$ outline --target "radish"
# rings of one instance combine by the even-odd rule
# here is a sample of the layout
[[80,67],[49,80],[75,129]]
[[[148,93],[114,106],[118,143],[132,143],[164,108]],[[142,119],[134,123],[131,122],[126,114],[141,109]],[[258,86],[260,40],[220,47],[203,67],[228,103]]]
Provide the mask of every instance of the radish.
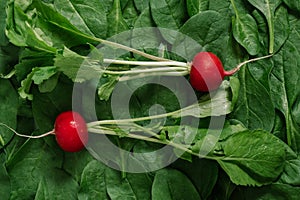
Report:
[[122,75],[119,79],[119,81],[126,81],[138,78],[143,78],[143,77],[159,75],[170,76],[183,76],[190,75],[190,83],[193,88],[198,91],[205,92],[216,90],[221,84],[225,76],[230,76],[234,74],[244,65],[248,63],[270,57],[271,55],[256,58],[244,61],[237,66],[233,69],[229,71],[225,71],[222,63],[216,55],[211,52],[198,52],[194,57],[192,63],[188,63],[169,60],[161,61],[130,61],[122,60],[104,59],[104,63],[115,64],[133,65],[144,66],[148,66],[148,68],[132,68],[131,70],[123,71],[117,71],[103,70],[103,73],[114,75]]
[[230,76],[236,73],[241,67],[243,65],[247,63],[270,57],[272,55],[269,55],[261,57],[248,60],[241,63],[236,67],[233,69],[229,71],[225,71],[223,67],[223,65],[219,58],[214,54],[211,52],[201,52],[197,54],[196,54],[193,60],[190,72],[190,83],[192,87],[196,90],[204,92],[212,91],[217,89],[221,84],[224,79],[225,76]]
[[21,137],[34,138],[41,138],[52,134],[55,135],[58,144],[64,151],[71,152],[77,152],[83,149],[86,144],[87,144],[88,140],[88,131],[86,123],[82,116],[78,113],[73,111],[66,111],[57,116],[56,121],[55,119],[54,129],[46,133],[39,135],[33,136],[20,134],[13,129],[7,125],[3,123],[0,123],[0,125],[7,127],[9,129],[17,135]]
[[82,150],[87,143],[88,141],[88,132],[86,123],[82,116],[78,113],[73,111],[68,111],[60,114],[56,119],[54,127],[54,133],[56,137],[56,140],[58,144],[64,151],[71,152],[76,152]]

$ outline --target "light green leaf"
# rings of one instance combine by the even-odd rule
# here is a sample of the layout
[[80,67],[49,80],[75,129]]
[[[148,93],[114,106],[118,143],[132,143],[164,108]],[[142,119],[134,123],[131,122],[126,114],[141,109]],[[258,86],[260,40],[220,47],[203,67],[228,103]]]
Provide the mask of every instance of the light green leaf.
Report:
[[224,142],[220,142],[220,150],[224,155],[217,160],[223,169],[229,176],[232,182],[238,185],[246,185],[259,186],[270,183],[276,180],[281,173],[282,173],[285,159],[285,150],[284,143],[270,133],[259,130],[254,131],[245,131],[237,133],[228,138]]
[[51,46],[51,45],[41,38],[40,34],[39,29],[35,29],[34,26],[32,16],[28,15],[26,15],[19,5],[13,1],[12,1],[8,4],[7,11],[7,19],[6,34],[9,39],[10,42],[17,46],[22,46],[20,47],[28,46],[38,50],[43,51],[50,53],[55,53],[56,49]]
[[[67,48],[64,48],[64,52],[61,56],[60,54],[54,59],[55,61],[54,65],[59,69],[57,70],[62,72],[75,82],[81,82],[95,78],[100,78],[103,71],[103,66],[102,68],[100,64],[102,61],[102,57],[98,56],[102,54],[95,54],[96,58],[94,60],[93,55],[94,54],[89,54],[92,56],[82,56],[71,50]],[[96,51],[98,50],[93,50]]]
[[57,68],[54,66],[48,66],[44,67],[37,67],[33,68],[31,72],[27,75],[26,79],[25,79],[21,82],[21,86],[18,90],[21,97],[25,99],[26,98],[28,98],[30,100],[32,100],[32,94],[30,94],[30,90],[32,82],[38,85],[49,79],[51,77],[57,73]]
[[222,85],[220,87],[217,91],[211,93],[200,98],[198,104],[193,104],[190,106],[185,107],[178,111],[175,111],[171,116],[175,118],[178,118],[187,116],[191,116],[201,118],[203,118],[211,116],[220,116],[228,114],[232,111],[231,103],[231,99],[229,88],[229,82],[227,81],[223,81]]

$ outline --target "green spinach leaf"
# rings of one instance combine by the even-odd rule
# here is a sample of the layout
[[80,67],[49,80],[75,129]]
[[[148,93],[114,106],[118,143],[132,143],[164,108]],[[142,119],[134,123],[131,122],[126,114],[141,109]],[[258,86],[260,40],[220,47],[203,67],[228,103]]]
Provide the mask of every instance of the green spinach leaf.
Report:
[[[0,110],[3,112],[0,112],[0,123],[3,123],[10,127],[14,129],[17,127],[17,115],[19,102],[18,100],[18,96],[15,89],[9,80],[0,79],[0,86],[1,84],[0,91]],[[0,150],[4,146],[10,141],[14,134],[13,132],[6,127],[1,124],[0,127]]]
[[263,129],[269,131],[271,131],[273,127],[275,117],[275,113],[273,103],[271,98],[270,93],[260,82],[256,80],[250,72],[248,68],[244,67],[239,72],[239,78],[241,83],[239,96],[240,96],[238,100],[234,111],[233,112],[233,117],[241,121],[246,126],[250,129]]
[[260,45],[258,33],[258,28],[256,22],[253,17],[249,14],[241,12],[236,5],[234,0],[231,0],[232,5],[235,13],[235,18],[234,16],[232,20],[233,32],[234,38],[245,48],[250,55],[256,55],[259,53],[260,49]]
[[195,187],[192,183],[184,174],[179,171],[172,169],[164,169],[157,172],[156,172],[152,188],[152,199],[155,200],[177,200],[184,199],[197,200],[201,200],[200,196]]
[[55,0],[54,5],[55,9],[65,17],[76,27],[81,31],[86,34],[95,36],[101,38],[105,38],[107,33],[107,20],[106,11],[103,4],[96,0],[91,1],[65,0],[61,1]]
[[190,17],[208,9],[209,1],[207,0],[187,0],[186,2],[187,6],[187,10]]
[[299,74],[298,68],[299,66],[299,60],[298,56],[299,48],[299,31],[300,23],[296,23],[292,28],[291,26],[291,32],[289,37],[279,53],[274,56],[275,67],[273,68],[270,81],[271,83],[271,88],[272,100],[275,106],[285,117],[286,135],[287,144],[296,152],[300,152],[299,139],[300,138],[299,131],[299,127],[296,122],[294,118],[293,112],[293,108],[296,108],[299,103],[298,96],[300,92],[300,88],[296,86],[300,83],[298,78]]
[[268,24],[269,36],[269,52],[270,54],[274,53],[274,42],[275,38],[274,31],[274,22],[275,24],[274,17],[276,8],[280,5],[281,1],[282,0],[262,0],[264,1],[256,0],[248,0],[248,2],[249,2],[263,14],[265,15]]
[[[174,30],[179,30],[180,28],[185,22],[187,18],[185,1],[181,0],[172,0],[168,1],[166,0],[158,1],[154,0],[150,0],[151,13],[154,21],[160,28],[162,28]],[[173,32],[168,33],[167,31],[163,31],[162,33],[164,37],[168,42],[173,43],[176,36]]]
[[276,180],[281,173],[282,173],[285,159],[285,148],[282,142],[278,138],[267,132],[258,130],[254,131],[250,131],[246,130],[235,134],[225,140],[220,142],[220,150],[224,156],[217,160],[222,168],[229,176],[232,182],[238,185],[246,185],[259,186],[270,183]]

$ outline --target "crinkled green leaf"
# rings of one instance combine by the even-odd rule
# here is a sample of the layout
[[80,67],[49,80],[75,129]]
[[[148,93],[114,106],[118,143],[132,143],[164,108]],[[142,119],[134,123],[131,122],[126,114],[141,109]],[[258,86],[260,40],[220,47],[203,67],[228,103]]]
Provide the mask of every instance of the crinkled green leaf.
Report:
[[47,66],[45,67],[39,67],[33,68],[31,72],[27,75],[26,79],[25,79],[21,82],[21,86],[18,90],[21,97],[25,99],[25,98],[29,98],[27,99],[32,100],[32,95],[30,92],[32,82],[38,85],[42,83],[43,81],[47,80],[55,74],[57,73],[57,69],[55,66],[51,66],[47,67]]
[[208,95],[201,97],[204,98],[199,100],[198,104],[194,104],[181,109],[173,114],[172,117],[178,118],[186,116],[192,116],[194,117],[203,118],[211,116],[220,116],[228,114],[232,111],[231,102],[231,98],[229,89],[229,85],[228,81],[224,81],[222,85],[220,87],[216,92],[213,92]]
[[7,38],[8,36],[10,42],[17,46],[22,46],[20,47],[28,46],[38,50],[47,52],[51,53],[55,53],[56,49],[50,46],[52,45],[48,43],[40,37],[40,32],[38,32],[38,29],[35,29],[35,25],[33,20],[30,15],[26,15],[17,2],[12,1],[8,4],[7,11],[7,23],[6,30]]
[[53,60],[55,60],[54,65],[59,69],[57,70],[62,72],[71,79],[75,82],[81,82],[95,78],[99,78],[101,77],[101,73],[103,69],[100,64],[102,60],[102,56],[101,58],[97,57],[98,58],[93,59],[93,54],[91,57],[87,56],[82,56],[71,50],[67,48],[65,48],[63,54],[61,55],[57,55],[57,57]]

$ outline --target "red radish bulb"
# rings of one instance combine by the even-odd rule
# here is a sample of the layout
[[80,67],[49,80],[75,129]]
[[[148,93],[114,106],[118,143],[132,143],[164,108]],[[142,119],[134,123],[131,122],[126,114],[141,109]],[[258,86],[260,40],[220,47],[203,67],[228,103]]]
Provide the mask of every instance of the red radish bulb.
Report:
[[70,152],[76,152],[82,150],[87,143],[88,141],[88,132],[86,123],[82,116],[79,113],[71,111],[66,111],[68,112],[64,112],[57,116],[54,127],[54,131],[58,145],[65,151]]
[[215,90],[220,86],[225,76],[229,76],[233,74],[238,70],[236,69],[228,72],[224,70],[222,63],[218,57],[214,54],[210,52],[200,52],[193,58],[190,74],[190,83],[192,87],[196,90],[204,92]]

